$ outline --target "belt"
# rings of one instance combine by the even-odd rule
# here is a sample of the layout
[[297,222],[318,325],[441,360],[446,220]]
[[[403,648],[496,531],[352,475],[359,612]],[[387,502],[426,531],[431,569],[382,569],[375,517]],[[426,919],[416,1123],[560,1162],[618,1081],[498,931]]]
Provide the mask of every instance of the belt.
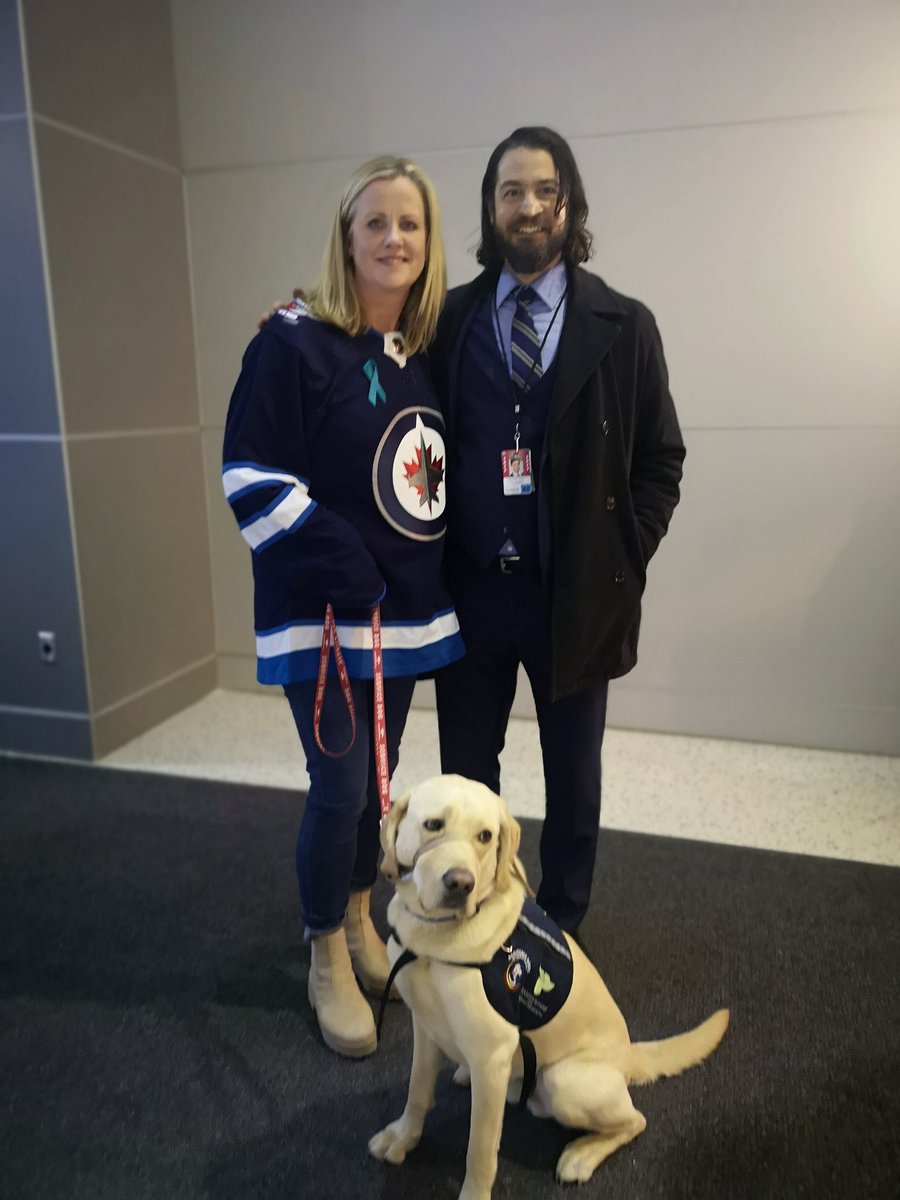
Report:
[[520,572],[524,570],[524,565],[520,556],[506,556],[500,555],[494,561],[497,565],[501,573],[508,575],[512,575]]

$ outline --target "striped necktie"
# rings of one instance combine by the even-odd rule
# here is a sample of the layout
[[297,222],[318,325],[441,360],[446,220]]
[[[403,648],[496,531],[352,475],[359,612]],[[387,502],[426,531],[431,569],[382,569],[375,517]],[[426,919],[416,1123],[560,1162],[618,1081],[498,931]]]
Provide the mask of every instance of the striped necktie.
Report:
[[540,342],[528,307],[537,295],[531,287],[521,287],[516,294],[516,310],[512,321],[511,338],[511,376],[519,388],[524,388],[526,382],[539,379],[542,375],[540,356]]

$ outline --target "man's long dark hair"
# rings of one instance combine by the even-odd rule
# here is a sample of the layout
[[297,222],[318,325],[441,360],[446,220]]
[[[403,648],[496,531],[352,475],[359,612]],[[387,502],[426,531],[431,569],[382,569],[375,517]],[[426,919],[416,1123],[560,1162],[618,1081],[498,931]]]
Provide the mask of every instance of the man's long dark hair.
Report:
[[566,238],[563,249],[563,260],[570,266],[576,266],[588,260],[592,252],[592,236],[586,228],[588,207],[580,174],[570,147],[560,134],[547,127],[520,127],[499,144],[491,154],[482,182],[481,241],[476,252],[477,261],[485,267],[500,266],[505,258],[498,244],[494,229],[493,207],[499,163],[508,150],[521,147],[548,151],[558,172],[560,190],[559,199],[568,206]]

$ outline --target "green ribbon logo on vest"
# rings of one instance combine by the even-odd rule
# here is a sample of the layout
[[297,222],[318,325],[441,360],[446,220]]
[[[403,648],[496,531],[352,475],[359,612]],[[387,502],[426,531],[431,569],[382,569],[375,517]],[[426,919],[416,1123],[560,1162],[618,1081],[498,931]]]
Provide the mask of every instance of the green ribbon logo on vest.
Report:
[[534,988],[534,995],[538,996],[543,993],[551,991],[555,986],[548,973],[541,967],[539,967],[538,979]]

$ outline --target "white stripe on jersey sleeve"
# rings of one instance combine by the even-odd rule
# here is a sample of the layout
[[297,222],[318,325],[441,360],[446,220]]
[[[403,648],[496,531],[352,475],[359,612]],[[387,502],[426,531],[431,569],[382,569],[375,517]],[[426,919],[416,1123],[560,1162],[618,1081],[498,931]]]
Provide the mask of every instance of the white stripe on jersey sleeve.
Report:
[[286,488],[279,497],[274,507],[251,519],[241,526],[241,532],[253,551],[259,551],[271,542],[287,534],[308,518],[317,505],[311,500],[304,485]]
[[307,482],[291,474],[263,468],[251,463],[231,463],[224,466],[223,473],[223,485],[227,499],[232,502],[241,496],[259,489],[282,485],[280,492],[270,504],[260,512],[246,519],[240,526],[242,534],[252,550],[257,551],[290,532],[307,518],[317,505],[309,496]]
[[260,467],[252,463],[227,463],[223,469],[222,479],[226,498],[231,502],[241,494],[260,488],[282,483],[306,489],[305,481],[294,475]]

